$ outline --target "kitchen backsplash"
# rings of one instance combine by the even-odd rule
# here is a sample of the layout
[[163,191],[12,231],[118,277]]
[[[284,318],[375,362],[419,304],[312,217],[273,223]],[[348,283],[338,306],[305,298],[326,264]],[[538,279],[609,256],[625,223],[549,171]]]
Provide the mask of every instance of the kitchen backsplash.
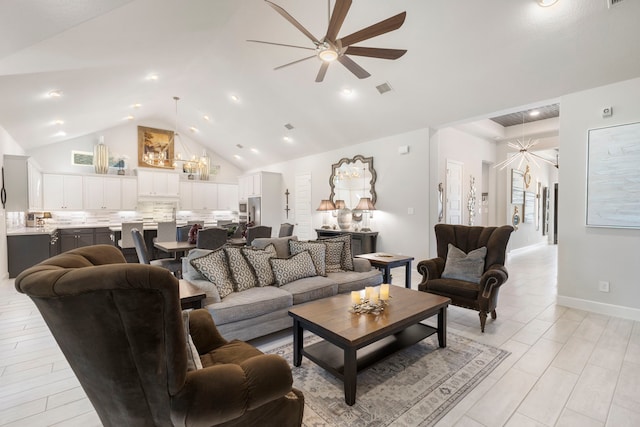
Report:
[[[52,218],[44,220],[47,226],[63,225],[104,224],[118,224],[128,221],[158,222],[174,220],[174,218],[178,221],[192,221],[197,220],[206,223],[211,223],[218,220],[238,220],[238,212],[228,211],[177,211],[175,202],[154,202],[139,202],[137,211],[75,211],[71,212],[61,211],[51,211]],[[25,227],[25,212],[6,212],[6,219],[7,229]]]

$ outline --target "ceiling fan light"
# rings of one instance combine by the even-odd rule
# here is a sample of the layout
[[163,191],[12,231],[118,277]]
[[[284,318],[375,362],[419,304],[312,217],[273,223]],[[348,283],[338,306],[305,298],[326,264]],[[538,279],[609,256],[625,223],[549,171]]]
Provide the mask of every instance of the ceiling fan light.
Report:
[[325,47],[327,48],[323,48],[319,51],[318,56],[322,61],[326,62],[330,62],[334,61],[338,58],[338,54],[335,50],[330,47]]

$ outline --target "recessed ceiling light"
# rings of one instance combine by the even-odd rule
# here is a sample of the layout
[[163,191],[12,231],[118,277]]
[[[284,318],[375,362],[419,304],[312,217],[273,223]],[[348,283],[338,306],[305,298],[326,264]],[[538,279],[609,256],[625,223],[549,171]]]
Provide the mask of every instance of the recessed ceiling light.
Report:
[[57,137],[65,136],[67,135],[66,132],[65,132],[61,130],[52,136]]
[[255,148],[251,148],[251,152],[255,153],[253,154],[258,154],[259,152],[259,150]]
[[288,136],[284,136],[283,139],[286,142],[292,142],[293,140],[292,138]]
[[531,117],[535,117],[539,115],[540,115],[540,111],[536,110],[532,110],[534,111],[530,111],[529,114]]
[[542,7],[546,7],[551,6],[557,2],[559,0],[537,0],[538,4]]
[[124,116],[124,120],[133,120],[134,118],[134,116],[133,115],[129,115],[125,117]]
[[49,92],[48,91],[48,96],[52,98],[57,98],[62,96],[62,91],[60,90],[53,90]]
[[230,94],[230,99],[235,102],[237,103],[240,102],[240,99],[238,95],[232,94],[231,96]]
[[347,97],[353,95],[354,92],[353,89],[349,88],[345,88],[341,90],[341,93],[342,95]]
[[239,160],[243,158],[239,155],[235,154],[234,157],[234,158]]
[[136,103],[132,105],[132,108],[136,109],[141,107],[142,105],[140,103]]
[[196,127],[192,126],[189,128],[192,133],[194,133],[198,132],[198,129]]
[[203,119],[208,122],[210,121],[210,117],[207,115],[203,115]]
[[61,125],[65,123],[63,122],[65,121],[57,119],[59,120],[55,120],[51,123],[54,125]]
[[156,74],[154,73],[147,75],[146,79],[152,81],[157,81],[159,78],[160,77]]

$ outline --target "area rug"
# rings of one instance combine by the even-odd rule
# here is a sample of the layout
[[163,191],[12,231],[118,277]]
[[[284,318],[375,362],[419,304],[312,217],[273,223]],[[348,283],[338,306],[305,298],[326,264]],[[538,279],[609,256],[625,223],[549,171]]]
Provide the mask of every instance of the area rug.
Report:
[[[447,348],[438,348],[436,334],[389,357],[370,368],[358,374],[356,402],[352,407],[345,404],[343,383],[303,356],[302,367],[292,367],[294,386],[304,392],[305,406],[303,425],[307,427],[338,426],[397,426],[432,426],[439,420],[508,356],[509,352],[491,346],[485,345],[452,333],[447,333]],[[290,342],[268,352],[281,355],[292,365],[293,346]],[[305,338],[305,346],[320,339],[314,335]]]

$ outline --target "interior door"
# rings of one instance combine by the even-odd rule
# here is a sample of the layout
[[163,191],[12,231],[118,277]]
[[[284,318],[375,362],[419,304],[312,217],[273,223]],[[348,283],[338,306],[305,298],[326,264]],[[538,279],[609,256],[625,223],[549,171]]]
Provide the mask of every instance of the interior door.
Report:
[[445,222],[449,224],[462,224],[463,205],[462,200],[462,185],[463,163],[451,160],[447,160],[446,173],[446,191],[445,196],[446,200],[445,207]]
[[316,238],[314,234],[312,223],[311,198],[311,174],[295,175],[295,194],[293,215],[295,219],[295,225],[294,234],[297,235],[300,240],[312,240]]

